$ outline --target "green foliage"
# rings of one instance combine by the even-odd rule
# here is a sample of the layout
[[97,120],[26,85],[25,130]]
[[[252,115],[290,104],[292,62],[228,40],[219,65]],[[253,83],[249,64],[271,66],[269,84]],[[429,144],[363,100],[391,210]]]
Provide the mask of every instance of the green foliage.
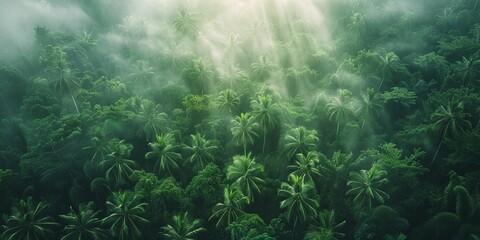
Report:
[[391,239],[395,236],[401,237],[401,233],[407,231],[409,226],[409,222],[406,219],[399,217],[397,211],[387,206],[379,206],[374,209],[371,215],[364,220],[357,229],[355,233],[355,239]]
[[139,197],[132,192],[126,191],[121,192],[112,192],[111,199],[106,202],[108,209],[107,216],[102,221],[103,224],[109,227],[111,235],[121,240],[130,239],[136,239],[142,235],[141,229],[143,224],[147,224],[148,220],[143,217],[147,204],[139,201]]
[[128,178],[135,168],[136,164],[133,160],[129,159],[133,146],[124,142],[123,140],[113,139],[109,148],[109,154],[105,156],[105,159],[100,162],[100,167],[105,170],[105,176],[106,180],[117,185],[121,185],[127,182]]
[[456,196],[456,213],[458,217],[460,222],[463,223],[467,221],[474,208],[473,201],[468,191],[462,186],[457,186],[452,190],[455,192]]
[[318,156],[317,152],[309,151],[306,156],[301,153],[296,154],[297,159],[294,165],[289,165],[288,168],[293,170],[291,174],[297,175],[298,176],[304,179],[305,182],[315,185],[315,183],[314,179],[319,179],[317,178],[322,176],[322,175],[317,167],[319,162]]
[[211,69],[211,66],[209,62],[202,58],[197,58],[189,62],[182,72],[182,76],[187,86],[193,94],[198,94],[202,95],[208,93],[210,87],[209,86],[214,73]]
[[351,97],[351,92],[347,90],[338,90],[338,96],[333,97],[327,105],[329,118],[330,120],[334,120],[337,122],[336,135],[338,135],[339,131],[340,124],[345,124],[353,114],[353,101]]
[[193,240],[195,235],[206,230],[201,226],[199,218],[192,221],[189,218],[188,213],[184,213],[183,215],[175,215],[172,220],[172,224],[161,228],[164,236],[169,239],[176,240]]
[[361,170],[358,172],[351,172],[350,176],[352,180],[348,181],[347,184],[351,189],[345,193],[348,195],[355,195],[353,202],[360,206],[362,206],[367,203],[370,210],[372,206],[372,201],[374,200],[383,204],[385,199],[389,199],[389,195],[383,191],[379,189],[381,185],[389,181],[384,177],[388,172],[380,170],[374,165],[368,170]]
[[6,218],[6,226],[4,227],[5,231],[1,235],[3,239],[10,240],[26,240],[49,239],[53,234],[55,229],[59,224],[53,221],[51,217],[44,215],[49,205],[44,202],[40,202],[35,205],[31,197],[26,200],[20,200],[17,206],[12,208],[12,214]]
[[200,200],[206,208],[213,207],[216,203],[222,199],[222,189],[223,175],[218,166],[210,162],[206,167],[199,171],[197,175],[193,177],[186,189],[187,194],[194,200]]
[[219,108],[222,112],[231,114],[235,113],[238,107],[239,103],[239,99],[237,95],[233,90],[229,89],[222,91],[219,94],[218,98],[216,99],[219,106]]
[[243,205],[248,202],[248,198],[242,194],[239,190],[233,187],[229,186],[224,188],[224,192],[223,197],[224,198],[223,202],[217,203],[213,209],[213,214],[210,216],[209,221],[213,218],[218,218],[218,221],[216,223],[216,227],[219,227],[221,225],[228,225],[233,222],[246,212],[243,211]]
[[174,140],[173,134],[169,133],[168,134],[156,135],[156,142],[148,143],[152,151],[146,153],[145,156],[146,159],[153,159],[155,162],[153,169],[153,171],[159,175],[166,175],[164,174],[172,175],[173,171],[179,169],[179,165],[178,162],[181,158],[181,154],[177,152],[178,146],[174,144],[175,138]]
[[254,118],[247,114],[241,113],[240,116],[236,116],[234,120],[232,120],[233,128],[232,126],[231,130],[235,144],[239,146],[243,146],[244,154],[246,157],[247,153],[246,149],[248,144],[254,144],[254,137],[258,137],[258,134],[255,132],[258,126],[258,123],[254,122]]
[[137,117],[139,124],[139,128],[137,132],[138,136],[144,136],[147,141],[155,140],[156,136],[167,132],[168,128],[166,118],[166,114],[160,111],[161,106],[159,104],[155,104],[151,101],[142,101]]
[[271,104],[271,97],[268,95],[258,95],[257,99],[251,101],[252,114],[254,119],[260,126],[263,130],[263,144],[262,153],[265,153],[265,148],[267,133],[275,128],[278,123],[278,118],[276,112],[276,104]]
[[315,196],[315,192],[314,187],[311,183],[306,183],[303,178],[295,175],[289,175],[289,183],[283,182],[279,190],[278,191],[278,195],[285,199],[280,202],[280,208],[287,208],[287,218],[290,220],[295,219],[295,223],[299,219],[305,222],[312,218],[316,217],[318,213],[317,208],[319,207],[319,203]]
[[98,218],[100,211],[94,212],[93,207],[94,207],[93,202],[89,202],[86,204],[84,203],[80,204],[77,212],[70,206],[70,212],[59,216],[65,220],[67,224],[64,229],[64,234],[61,240],[96,240],[105,238],[105,233],[104,229],[100,228],[101,223],[101,219]]
[[318,214],[318,219],[315,219],[315,224],[310,226],[309,231],[305,234],[304,240],[336,240],[345,237],[345,233],[339,232],[342,227],[346,224],[346,220],[339,223],[336,222],[334,210],[324,210]]
[[258,176],[264,171],[263,165],[256,163],[254,157],[252,158],[249,153],[248,155],[244,156],[237,155],[233,157],[233,163],[228,167],[227,172],[227,179],[233,181],[232,185],[240,190],[247,198],[249,203],[254,201],[254,192],[261,193],[260,186],[261,184],[265,184],[265,181]]
[[184,149],[191,155],[188,159],[189,162],[194,164],[194,168],[195,172],[202,170],[206,165],[214,159],[212,152],[217,148],[211,140],[206,140],[204,135],[196,134],[191,136],[191,146],[185,145]]
[[416,96],[415,92],[409,91],[408,89],[400,87],[393,87],[391,91],[385,92],[381,94],[383,101],[388,102],[393,102],[398,103],[404,106],[408,107],[415,104],[417,100],[417,96]]
[[313,151],[316,147],[316,143],[318,142],[317,131],[315,130],[307,130],[305,127],[301,126],[300,127],[294,128],[289,131],[285,137],[285,143],[284,148],[287,152],[287,156],[291,159],[295,155],[300,153],[301,154],[307,155],[309,151]]

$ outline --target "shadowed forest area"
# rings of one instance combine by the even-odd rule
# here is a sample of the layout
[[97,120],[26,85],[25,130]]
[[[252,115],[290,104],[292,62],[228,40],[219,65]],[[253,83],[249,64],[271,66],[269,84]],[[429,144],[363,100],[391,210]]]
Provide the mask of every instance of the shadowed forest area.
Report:
[[480,5],[477,0],[166,0],[1,0],[0,8],[0,239],[11,240],[59,239],[63,240],[142,239],[178,240],[197,239],[220,240],[332,240],[338,239],[379,240],[429,239],[434,240],[480,240]]

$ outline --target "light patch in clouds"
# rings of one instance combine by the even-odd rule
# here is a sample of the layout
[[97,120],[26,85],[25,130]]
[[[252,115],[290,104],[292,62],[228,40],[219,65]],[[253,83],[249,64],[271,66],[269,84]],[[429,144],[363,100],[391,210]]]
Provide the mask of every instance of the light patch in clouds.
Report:
[[0,0],[0,43],[2,46],[0,53],[3,59],[11,57],[17,54],[17,51],[21,50],[29,46],[34,40],[34,29],[35,25],[45,26],[53,31],[70,32],[77,33],[90,24],[90,19],[86,13],[79,7],[74,5],[68,4],[48,3],[47,1],[31,0]]

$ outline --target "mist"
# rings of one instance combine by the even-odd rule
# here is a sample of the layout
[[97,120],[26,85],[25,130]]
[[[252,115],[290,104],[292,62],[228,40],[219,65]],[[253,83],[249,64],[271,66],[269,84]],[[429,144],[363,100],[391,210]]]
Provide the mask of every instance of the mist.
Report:
[[[60,239],[70,236],[88,239],[170,239],[183,229],[190,229],[189,238],[218,240],[265,239],[477,239],[480,234],[477,204],[480,138],[480,4],[474,0],[138,0],[0,0],[0,193],[0,239]],[[88,219],[88,231],[75,225]],[[125,212],[132,221],[120,220]],[[36,225],[39,232],[24,227]],[[37,226],[36,220],[46,222]]]

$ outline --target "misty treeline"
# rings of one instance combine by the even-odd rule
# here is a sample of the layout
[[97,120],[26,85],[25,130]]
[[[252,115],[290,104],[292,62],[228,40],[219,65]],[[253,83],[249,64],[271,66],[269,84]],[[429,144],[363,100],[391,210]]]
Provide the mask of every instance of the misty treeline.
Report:
[[113,0],[58,1],[52,0],[8,0],[0,2],[0,190],[1,240],[68,239],[87,240],[110,239],[208,239],[212,240],[353,239],[403,240],[408,239],[480,239],[480,125],[480,7],[477,0],[334,0],[237,0],[141,0],[137,1]]

